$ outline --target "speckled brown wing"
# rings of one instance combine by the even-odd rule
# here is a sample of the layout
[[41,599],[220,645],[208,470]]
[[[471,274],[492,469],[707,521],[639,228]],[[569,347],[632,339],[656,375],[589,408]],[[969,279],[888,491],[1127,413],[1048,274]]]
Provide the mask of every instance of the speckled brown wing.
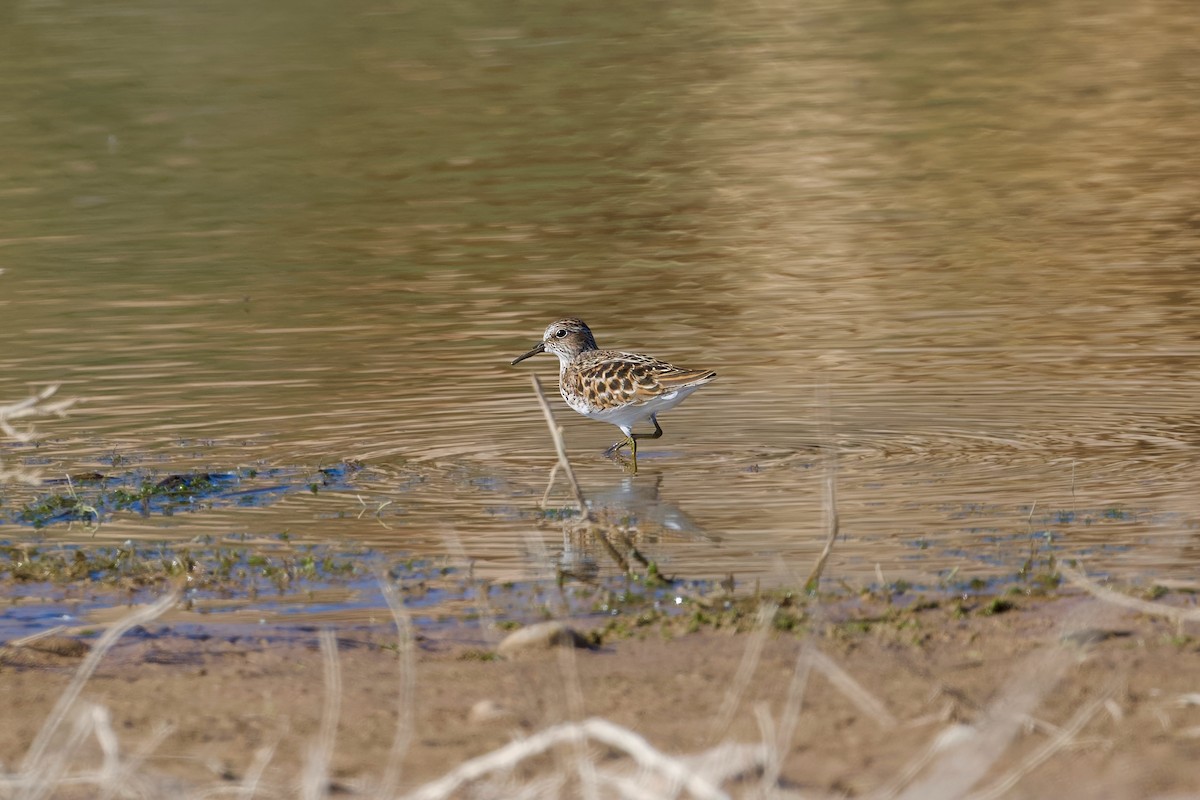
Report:
[[716,372],[678,367],[644,355],[609,351],[592,351],[582,355],[563,376],[564,388],[572,394],[587,401],[594,408],[612,408],[633,404],[642,404],[668,393],[694,385],[706,383],[716,377]]

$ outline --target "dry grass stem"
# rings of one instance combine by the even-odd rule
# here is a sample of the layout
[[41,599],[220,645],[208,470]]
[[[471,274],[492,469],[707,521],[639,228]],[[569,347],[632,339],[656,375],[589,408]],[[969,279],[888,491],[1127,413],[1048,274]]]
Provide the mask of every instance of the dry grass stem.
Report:
[[[899,796],[903,800],[958,800],[966,795],[1004,753],[1014,738],[1020,733],[1031,713],[1060,680],[1071,662],[1070,656],[1061,647],[1036,652],[1021,663],[978,722],[971,726],[956,725],[944,732],[918,760],[934,762],[923,779],[909,785]],[[880,796],[893,796],[890,790]],[[905,774],[915,774],[910,768]]]
[[1070,488],[1072,500],[1072,513],[1077,515],[1076,482],[1076,461],[1072,459],[1071,468],[1071,481]]
[[536,376],[531,376],[531,381],[536,396],[545,418],[554,443],[558,458],[558,463],[567,477],[572,489],[581,517],[590,521],[592,516],[566,453],[561,428],[556,423],[550,406],[542,389],[540,382]]
[[96,642],[77,670],[71,682],[63,692],[30,747],[21,765],[20,772],[28,777],[42,774],[48,745],[77,699],[84,685],[90,678],[102,659],[121,637],[132,628],[150,622],[175,605],[179,598],[179,588],[174,588],[156,602],[130,614],[109,628]]
[[277,736],[273,742],[258,749],[255,753],[254,759],[238,788],[237,796],[245,800],[251,800],[257,792],[259,784],[267,766],[273,758],[281,736]]
[[[631,776],[608,774],[600,774],[600,779],[606,787],[610,788],[612,792],[605,796],[618,797],[622,800],[661,800],[664,795],[659,790],[658,786],[648,786],[646,777],[642,775]],[[562,796],[560,795],[544,795],[548,796]],[[672,797],[677,795],[666,795]]]
[[768,746],[763,744],[746,744],[725,742],[702,753],[679,759],[702,778],[715,785],[720,785],[728,781],[744,777],[762,768],[768,758]]
[[817,402],[821,412],[821,448],[824,471],[822,498],[823,515],[825,524],[826,538],[822,551],[819,555],[805,584],[805,592],[814,593],[818,590],[820,579],[839,532],[840,523],[838,514],[836,490],[837,460],[836,444],[832,429],[829,404],[826,392],[822,386],[817,392]]
[[[721,786],[731,781],[748,778],[760,771],[769,760],[768,746],[763,744],[745,744],[726,742],[698,754],[676,757],[677,761],[703,780],[714,786]],[[627,767],[619,772],[613,769],[603,770],[598,773],[600,780],[617,790],[622,798],[643,798],[647,800],[664,800],[668,798],[677,798],[682,788],[677,782],[670,782],[657,775],[649,775],[643,770]],[[778,796],[777,789],[770,792],[762,792],[759,796]],[[611,792],[605,796],[614,796]]]
[[764,741],[771,743],[769,750],[769,758],[763,770],[760,785],[764,794],[776,787],[782,767],[782,759],[790,750],[793,737],[798,726],[802,705],[813,663],[809,646],[804,646],[800,649],[790,684],[788,694],[777,730],[765,709],[760,713],[760,726],[764,732]]
[[383,595],[397,627],[401,675],[401,682],[397,726],[380,786],[380,795],[391,796],[400,779],[402,765],[412,739],[415,726],[415,715],[417,688],[416,673],[415,633],[411,619],[396,588],[383,574],[379,578]]
[[[0,405],[0,433],[10,439],[20,442],[29,442],[37,435],[31,424],[18,429],[13,423],[19,421],[26,421],[34,418],[52,416],[63,417],[68,408],[75,403],[75,399],[49,401],[56,392],[59,385],[51,385],[25,400],[6,405]],[[41,482],[41,474],[36,470],[20,468],[11,471],[0,468],[0,483],[10,481],[36,485]]]
[[1009,792],[1021,779],[1071,743],[1082,728],[1102,709],[1111,701],[1118,688],[1118,683],[1114,681],[1096,698],[1082,707],[1063,728],[1056,732],[1052,738],[991,786],[979,792],[969,795],[967,800],[995,800]]
[[26,442],[34,439],[35,433],[31,427],[21,431],[12,425],[14,421],[51,416],[64,417],[66,410],[75,403],[76,399],[57,400],[50,403],[50,399],[58,390],[58,385],[50,385],[35,395],[18,402],[7,405],[0,405],[0,429],[7,437],[16,441]]
[[[572,647],[556,647],[559,670],[563,678],[567,709],[572,721],[578,722],[584,719],[585,701],[577,667],[575,651]],[[587,800],[599,800],[600,796],[595,765],[588,755],[587,742],[584,738],[573,738],[570,743],[573,751],[573,767],[580,780],[581,795]]]
[[765,709],[758,709],[760,726],[764,733],[764,740],[772,743],[760,783],[764,794],[776,786],[782,766],[782,757],[790,751],[792,739],[799,724],[802,703],[811,671],[815,669],[823,674],[832,684],[867,716],[884,728],[894,728],[898,723],[881,701],[868,691],[835,662],[810,644],[804,644],[799,653],[778,730]]
[[545,508],[547,505],[556,480],[558,471],[561,465],[557,461],[551,467],[546,488],[540,502],[540,507]]
[[1083,572],[1061,564],[1060,571],[1069,581],[1100,600],[1137,611],[1148,615],[1164,617],[1173,621],[1181,628],[1187,622],[1200,621],[1200,608],[1182,608],[1132,597],[1102,586],[1086,576]]
[[819,582],[839,532],[839,521],[836,502],[836,457],[830,452],[825,458],[826,470],[823,487],[823,505],[826,528],[826,541],[805,583],[805,592],[814,593],[819,589]]
[[494,639],[496,634],[496,626],[495,615],[490,605],[489,593],[485,582],[474,577],[473,562],[463,545],[462,540],[453,529],[447,529],[443,534],[442,538],[445,548],[455,560],[467,565],[467,580],[477,589],[473,594],[473,603],[481,623],[480,630],[485,636]]
[[118,757],[116,736],[111,727],[109,713],[104,709],[95,706],[94,715],[97,719],[97,739],[109,742],[105,748],[105,777],[99,783],[104,787],[104,791],[97,800],[106,800],[117,795],[135,783],[145,760],[154,753],[174,728],[168,724],[156,725],[149,738],[123,764]]
[[711,738],[715,741],[721,741],[726,735],[743,696],[758,666],[778,606],[772,603],[765,603],[759,608],[755,631],[749,635],[747,644],[732,682],[724,697],[720,708],[711,728]]
[[[762,742],[769,743],[767,760],[760,781],[760,793],[765,795],[777,784],[784,752],[777,746],[780,739],[779,730],[770,711],[770,704],[760,701],[754,705],[754,716],[759,729],[760,738]],[[793,685],[798,674],[793,673]]]
[[319,800],[327,795],[329,768],[332,757],[340,714],[342,692],[341,673],[338,659],[336,634],[330,629],[321,630],[319,640],[324,664],[325,686],[324,705],[319,733],[305,764],[300,795],[308,800]]
[[69,733],[59,746],[44,753],[34,765],[35,769],[23,770],[22,790],[17,793],[17,800],[39,800],[61,785],[65,783],[64,774],[70,761],[73,759],[85,740],[93,731],[93,721],[90,714],[82,713],[76,716]]
[[654,748],[642,737],[603,719],[592,718],[579,723],[567,723],[548,728],[533,735],[461,764],[445,776],[423,786],[406,796],[406,800],[439,800],[450,797],[463,786],[498,771],[509,771],[526,759],[543,753],[555,746],[580,739],[589,739],[629,755],[644,769],[669,782],[681,786],[692,795],[703,800],[723,800],[729,796],[716,785],[698,775],[681,760],[667,756]]
[[24,647],[46,637],[55,636],[64,633],[67,629],[67,625],[56,625],[56,626],[5,642],[2,649]]
[[835,687],[864,713],[882,727],[891,728],[897,725],[897,721],[880,700],[868,691],[838,664],[814,647],[807,647],[813,667],[824,675]]
[[[383,509],[395,502],[392,500],[387,500],[377,504],[376,508],[372,512],[377,522],[385,529],[391,530],[393,526],[390,526],[383,521],[381,516]],[[363,515],[371,509],[364,498],[356,494],[355,496],[362,507],[356,519],[362,519]]]

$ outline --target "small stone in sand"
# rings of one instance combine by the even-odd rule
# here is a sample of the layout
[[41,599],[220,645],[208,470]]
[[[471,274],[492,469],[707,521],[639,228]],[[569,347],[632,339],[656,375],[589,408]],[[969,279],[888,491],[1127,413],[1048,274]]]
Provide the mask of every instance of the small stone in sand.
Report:
[[511,718],[512,712],[493,699],[484,699],[475,703],[471,708],[468,714],[468,721],[477,726]]
[[497,651],[503,658],[510,658],[519,653],[537,650],[543,650],[558,646],[588,647],[588,643],[584,637],[563,623],[556,621],[547,621],[522,628],[510,634],[499,644]]

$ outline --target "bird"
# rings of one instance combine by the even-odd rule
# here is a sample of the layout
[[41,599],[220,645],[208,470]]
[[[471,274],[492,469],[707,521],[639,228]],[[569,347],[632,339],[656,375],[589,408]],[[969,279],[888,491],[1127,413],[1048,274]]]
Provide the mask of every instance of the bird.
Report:
[[[547,326],[540,342],[527,352],[512,361],[513,365],[540,353],[551,353],[559,358],[559,391],[568,406],[583,416],[615,425],[625,434],[625,438],[613,444],[604,454],[611,455],[628,445],[636,469],[638,439],[657,439],[664,434],[656,416],[677,405],[693,392],[716,378],[716,371],[679,367],[647,355],[599,349],[591,330],[580,318],[562,318]],[[647,420],[654,425],[654,433],[633,433],[633,426]]]

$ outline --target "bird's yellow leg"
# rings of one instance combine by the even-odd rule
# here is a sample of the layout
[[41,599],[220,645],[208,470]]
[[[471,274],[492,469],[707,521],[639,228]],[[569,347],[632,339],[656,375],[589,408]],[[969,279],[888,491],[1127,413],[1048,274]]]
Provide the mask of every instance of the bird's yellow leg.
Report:
[[[637,453],[636,436],[631,434],[625,439],[615,443],[605,451],[605,456],[614,457],[621,448],[629,445],[631,452],[631,459],[626,465],[634,475],[637,471]],[[622,459],[617,457],[623,463],[627,463]]]

